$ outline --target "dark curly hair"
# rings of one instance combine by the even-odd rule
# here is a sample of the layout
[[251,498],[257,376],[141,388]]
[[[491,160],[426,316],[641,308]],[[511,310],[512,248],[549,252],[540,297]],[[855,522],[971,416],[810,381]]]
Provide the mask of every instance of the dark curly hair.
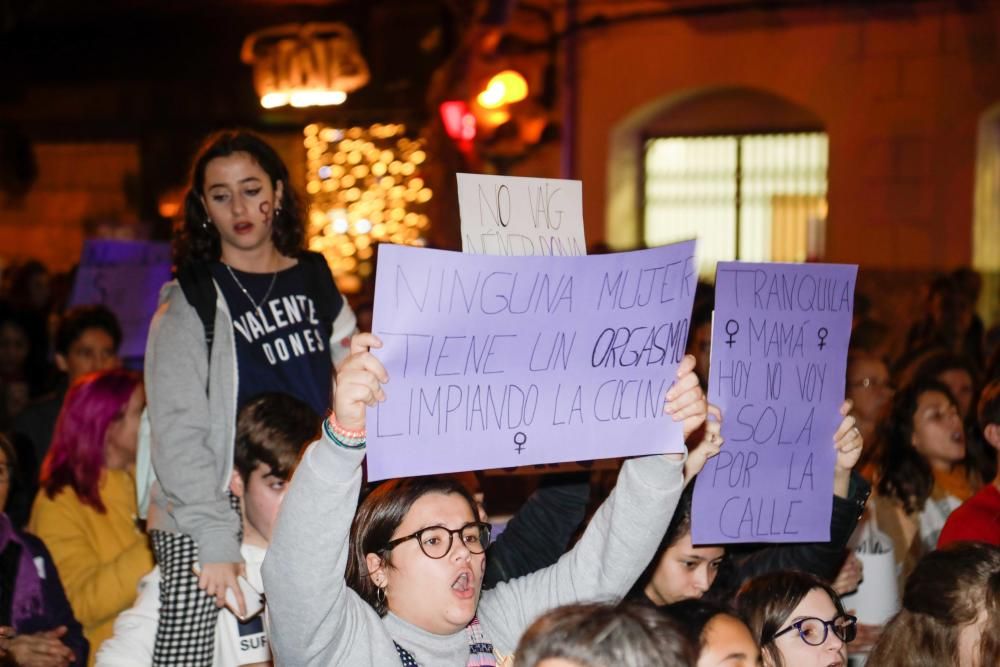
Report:
[[205,170],[211,160],[239,153],[248,154],[268,175],[274,188],[280,181],[283,185],[281,201],[272,223],[272,237],[275,247],[283,255],[294,258],[303,250],[305,233],[301,205],[289,181],[288,169],[274,149],[260,137],[243,130],[226,130],[209,136],[203,143],[192,164],[189,188],[184,201],[184,217],[174,228],[173,258],[176,268],[191,262],[217,261],[221,255],[221,244],[218,230],[210,223],[203,203]]
[[912,444],[915,417],[919,400],[922,395],[929,392],[938,392],[946,396],[952,405],[958,406],[948,387],[936,379],[928,377],[919,377],[895,395],[888,418],[880,430],[880,455],[878,464],[877,485],[878,493],[884,496],[897,499],[907,513],[919,512],[931,493],[934,482],[930,465],[917,451]]
[[116,354],[120,346],[123,334],[118,320],[115,313],[102,304],[81,305],[71,309],[62,316],[55,337],[55,353],[65,356],[69,354],[70,348],[87,330],[94,329],[102,330],[112,338],[113,346]]

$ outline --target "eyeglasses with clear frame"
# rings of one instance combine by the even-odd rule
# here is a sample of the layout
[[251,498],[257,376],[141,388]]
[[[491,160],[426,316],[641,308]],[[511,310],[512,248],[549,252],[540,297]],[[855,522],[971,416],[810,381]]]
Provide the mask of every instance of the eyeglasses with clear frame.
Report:
[[856,628],[857,618],[850,615],[842,615],[828,621],[813,617],[803,618],[793,623],[788,627],[778,632],[773,636],[772,641],[787,633],[795,630],[803,642],[812,646],[820,646],[825,642],[831,629],[836,637],[846,643],[853,641],[856,635]]
[[883,390],[889,392],[894,392],[895,388],[891,381],[892,380],[875,377],[862,377],[857,380],[849,382],[848,385],[852,387],[862,388],[868,390]]
[[386,553],[404,542],[415,539],[418,543],[422,552],[431,559],[440,559],[446,556],[451,550],[455,534],[461,535],[462,543],[471,554],[482,554],[489,544],[492,526],[488,523],[482,522],[470,522],[457,529],[452,530],[444,526],[430,526],[417,531],[409,535],[389,541],[384,549]]

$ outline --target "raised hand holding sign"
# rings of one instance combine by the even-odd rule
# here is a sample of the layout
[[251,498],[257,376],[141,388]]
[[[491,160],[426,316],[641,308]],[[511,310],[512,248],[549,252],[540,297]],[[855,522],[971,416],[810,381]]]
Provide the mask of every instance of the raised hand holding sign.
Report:
[[833,445],[842,418],[838,410],[844,398],[847,349],[850,335],[856,266],[808,264],[758,264],[727,262],[718,264],[708,400],[723,410],[722,435],[726,443],[718,455],[708,461],[695,487],[691,534],[696,545],[738,542],[796,542],[828,540],[837,449]]
[[367,411],[369,479],[683,451],[682,427],[664,413],[664,397],[674,382],[685,350],[695,283],[693,241],[644,251],[589,257],[494,257],[394,246],[380,247],[373,330],[384,346],[375,352],[392,381],[384,387],[388,399]]

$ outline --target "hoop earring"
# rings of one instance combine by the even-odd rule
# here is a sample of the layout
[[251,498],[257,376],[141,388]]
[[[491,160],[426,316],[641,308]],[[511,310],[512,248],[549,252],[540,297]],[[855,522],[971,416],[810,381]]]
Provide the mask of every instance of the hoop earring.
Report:
[[378,603],[383,605],[386,604],[387,596],[386,592],[384,587],[377,587],[376,598]]

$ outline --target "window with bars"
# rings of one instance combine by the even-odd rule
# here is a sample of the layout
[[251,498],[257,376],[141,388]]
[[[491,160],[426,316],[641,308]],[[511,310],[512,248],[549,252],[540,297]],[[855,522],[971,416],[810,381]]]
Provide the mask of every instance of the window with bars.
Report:
[[732,135],[693,137],[658,137],[647,140],[644,159],[644,240],[650,247],[697,237],[699,275],[712,279],[717,261],[733,260],[797,262],[823,259],[825,238],[828,144],[826,133],[805,132],[801,133]]

